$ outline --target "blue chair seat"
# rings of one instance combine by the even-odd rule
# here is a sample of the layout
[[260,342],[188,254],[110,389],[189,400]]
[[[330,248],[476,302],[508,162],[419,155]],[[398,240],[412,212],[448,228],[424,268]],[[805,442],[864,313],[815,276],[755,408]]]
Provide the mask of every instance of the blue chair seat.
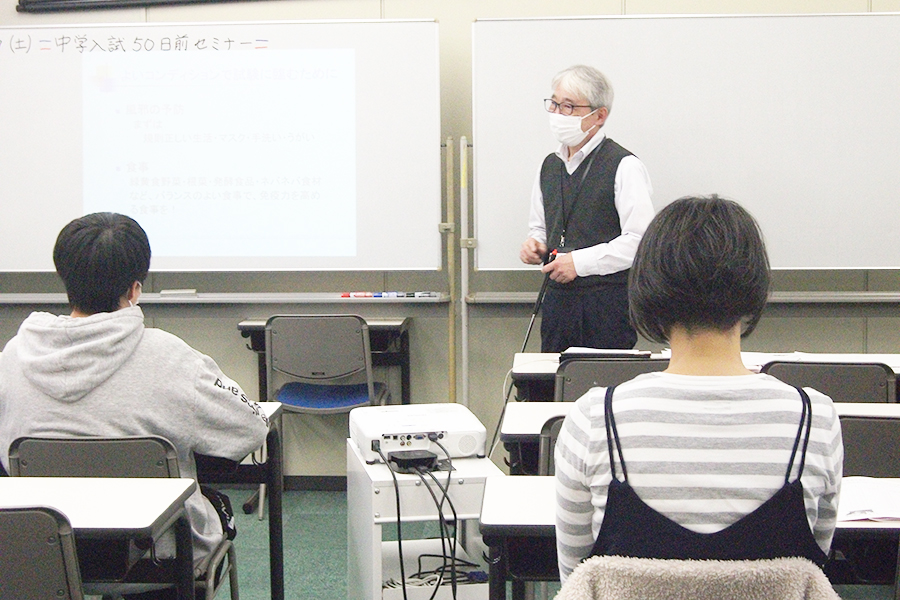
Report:
[[366,383],[341,385],[320,385],[297,382],[289,382],[278,390],[276,400],[284,404],[285,411],[293,407],[316,410],[326,409],[331,410],[342,408],[349,408],[369,404],[368,390]]

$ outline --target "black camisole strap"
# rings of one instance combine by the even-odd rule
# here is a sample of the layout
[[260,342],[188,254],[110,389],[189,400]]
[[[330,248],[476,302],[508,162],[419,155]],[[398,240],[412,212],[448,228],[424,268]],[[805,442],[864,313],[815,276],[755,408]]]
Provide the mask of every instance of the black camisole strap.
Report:
[[797,481],[801,478],[805,465],[805,459],[811,432],[812,412],[811,400],[806,392],[801,387],[795,387],[802,399],[802,407],[800,424],[785,475],[785,484],[790,483],[789,479],[797,452],[800,445],[801,437],[803,438],[803,444],[797,476]]
[[627,482],[627,471],[619,440],[612,409],[612,399],[615,386],[609,386],[606,391],[604,407],[604,412],[611,474],[613,479],[617,479],[613,449],[614,447],[618,455],[623,475],[623,481]]

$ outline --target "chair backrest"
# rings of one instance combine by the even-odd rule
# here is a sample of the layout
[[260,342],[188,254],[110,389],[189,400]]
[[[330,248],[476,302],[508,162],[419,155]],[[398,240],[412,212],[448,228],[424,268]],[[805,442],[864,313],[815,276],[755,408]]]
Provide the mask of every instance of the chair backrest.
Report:
[[766,373],[790,385],[813,388],[831,397],[834,402],[896,402],[896,375],[890,367],[881,363],[822,363],[783,361],[772,361],[762,367],[761,372]]
[[565,417],[563,416],[554,416],[547,420],[542,427],[540,434],[538,464],[538,475],[543,475],[547,476],[555,474],[554,451],[557,438]]
[[880,417],[842,416],[840,418],[844,450],[843,469],[843,476],[858,476],[892,478],[900,478],[900,419]]
[[0,508],[0,598],[45,600],[81,600],[83,596],[80,574],[75,549],[75,543],[72,529],[67,518],[55,509],[43,507]]
[[752,560],[674,560],[639,558],[616,556],[595,556],[581,563],[564,583],[555,600],[745,600],[749,598],[771,598],[781,600],[840,600],[823,571],[809,560],[800,558],[787,558]]
[[275,315],[268,320],[266,328],[266,348],[268,388],[269,400],[274,400],[278,389],[277,380],[280,374],[289,379],[319,384],[339,383],[357,376],[368,385],[370,398],[374,397],[374,388],[368,327],[364,319],[356,315]]
[[621,384],[641,374],[665,370],[668,366],[668,359],[571,359],[561,363],[556,373],[554,401],[575,401],[590,389],[599,386],[604,387]]
[[70,437],[66,438],[24,437],[16,439],[11,445],[9,451],[10,476],[60,477],[113,477],[146,478],[150,477],[167,478],[180,476],[175,448],[167,439],[157,436],[127,436],[123,437]]

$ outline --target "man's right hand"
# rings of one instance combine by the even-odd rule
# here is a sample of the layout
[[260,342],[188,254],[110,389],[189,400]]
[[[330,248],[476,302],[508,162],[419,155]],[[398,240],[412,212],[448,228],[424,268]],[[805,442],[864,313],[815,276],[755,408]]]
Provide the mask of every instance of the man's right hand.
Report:
[[520,252],[520,258],[523,263],[530,264],[542,264],[547,251],[547,246],[533,238],[528,238],[522,245]]

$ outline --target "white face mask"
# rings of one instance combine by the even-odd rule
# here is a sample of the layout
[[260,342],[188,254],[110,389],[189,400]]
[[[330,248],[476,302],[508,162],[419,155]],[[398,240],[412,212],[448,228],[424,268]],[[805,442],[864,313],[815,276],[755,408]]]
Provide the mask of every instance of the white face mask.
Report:
[[581,117],[574,115],[563,115],[559,113],[549,113],[550,124],[550,128],[557,140],[562,144],[568,147],[574,147],[583,142],[590,132],[593,127],[586,131],[582,131],[581,126],[582,120],[600,109],[596,109],[590,113]]

